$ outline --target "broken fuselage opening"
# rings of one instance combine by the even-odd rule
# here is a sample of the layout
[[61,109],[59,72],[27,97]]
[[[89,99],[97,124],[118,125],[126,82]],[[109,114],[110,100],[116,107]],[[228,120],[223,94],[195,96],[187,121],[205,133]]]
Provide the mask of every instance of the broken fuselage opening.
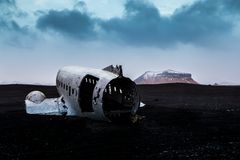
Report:
[[128,117],[135,114],[138,108],[139,104],[139,96],[137,93],[136,84],[128,78],[123,77],[119,77],[112,80],[108,83],[104,91],[103,96],[103,110],[106,117],[113,121],[122,117]]
[[93,112],[93,108],[92,103],[93,92],[98,80],[100,79],[91,75],[86,75],[83,79],[80,85],[79,89],[80,93],[79,91],[79,97],[78,99],[82,112]]

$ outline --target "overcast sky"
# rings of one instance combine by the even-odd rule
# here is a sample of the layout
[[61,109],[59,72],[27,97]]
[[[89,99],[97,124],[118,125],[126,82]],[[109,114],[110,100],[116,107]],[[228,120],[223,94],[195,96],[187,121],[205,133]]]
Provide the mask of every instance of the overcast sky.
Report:
[[48,83],[53,84],[58,69],[66,65],[75,65],[99,68],[103,68],[111,64],[122,64],[124,69],[124,74],[134,79],[141,75],[146,71],[162,71],[168,69],[179,71],[192,73],[194,79],[199,82],[204,84],[215,83],[223,83],[240,84],[240,44],[240,1],[236,0],[97,0],[87,0],[83,1],[75,0],[0,0],[0,82]]

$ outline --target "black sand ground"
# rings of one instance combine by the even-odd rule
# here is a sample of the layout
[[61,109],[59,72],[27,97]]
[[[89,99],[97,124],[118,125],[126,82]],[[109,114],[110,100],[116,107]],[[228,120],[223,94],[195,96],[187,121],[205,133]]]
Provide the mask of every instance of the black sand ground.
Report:
[[139,110],[139,114],[146,116],[146,119],[141,123],[137,125],[115,124],[93,121],[85,119],[57,117],[35,116],[26,115],[24,111],[24,105],[23,101],[27,93],[33,90],[41,90],[49,97],[56,97],[57,95],[55,87],[45,86],[10,85],[0,86],[0,159],[83,159],[81,160],[90,159],[239,159],[240,153],[240,87],[221,87],[188,85],[174,84],[170,85],[139,86],[139,91],[143,100],[148,106]]

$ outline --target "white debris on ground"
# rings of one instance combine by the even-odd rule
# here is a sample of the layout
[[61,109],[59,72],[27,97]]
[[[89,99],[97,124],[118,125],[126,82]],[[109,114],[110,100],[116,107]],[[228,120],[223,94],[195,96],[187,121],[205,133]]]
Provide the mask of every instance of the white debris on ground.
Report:
[[140,102],[140,107],[145,107],[143,106],[147,105],[142,102]]

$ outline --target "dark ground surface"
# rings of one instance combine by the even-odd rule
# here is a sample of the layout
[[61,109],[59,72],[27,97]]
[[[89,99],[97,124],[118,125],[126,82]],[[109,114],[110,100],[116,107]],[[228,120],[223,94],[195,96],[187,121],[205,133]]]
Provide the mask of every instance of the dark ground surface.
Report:
[[143,101],[148,105],[139,110],[139,114],[146,116],[145,120],[138,125],[116,124],[93,121],[86,119],[57,117],[53,116],[31,116],[25,114],[23,101],[28,93],[33,90],[39,90],[45,93],[49,97],[56,97],[57,93],[55,87],[46,86],[10,85],[0,86],[0,159],[62,159],[79,159],[83,160],[88,159],[239,159],[240,155],[240,87],[224,87],[176,84],[160,85],[139,86],[139,90]]

